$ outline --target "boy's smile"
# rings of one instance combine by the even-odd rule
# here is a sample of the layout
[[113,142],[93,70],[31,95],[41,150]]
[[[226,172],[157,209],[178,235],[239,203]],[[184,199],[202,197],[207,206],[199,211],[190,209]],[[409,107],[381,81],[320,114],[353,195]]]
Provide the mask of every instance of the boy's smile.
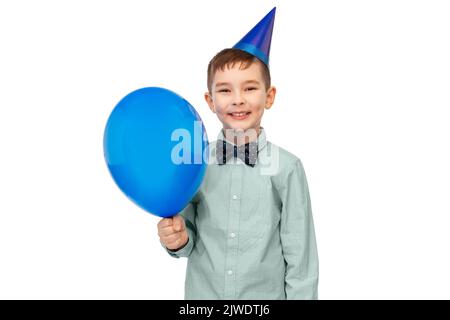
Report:
[[223,70],[217,70],[214,76],[211,88],[211,93],[205,93],[205,98],[211,110],[216,113],[223,126],[223,130],[231,129],[242,132],[246,132],[250,129],[255,130],[259,135],[261,120],[265,109],[270,109],[274,101],[276,90],[273,86],[266,90],[261,71],[261,62],[257,61],[251,64],[247,69],[240,69],[240,63],[225,67]]

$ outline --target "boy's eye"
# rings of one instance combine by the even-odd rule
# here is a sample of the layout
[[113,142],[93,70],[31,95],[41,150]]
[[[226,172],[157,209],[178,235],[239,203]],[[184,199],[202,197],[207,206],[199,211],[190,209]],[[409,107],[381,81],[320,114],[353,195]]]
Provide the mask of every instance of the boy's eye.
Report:
[[248,88],[245,90],[255,90],[258,88],[252,87]]
[[219,92],[228,92],[231,90],[226,89],[223,89],[219,90]]

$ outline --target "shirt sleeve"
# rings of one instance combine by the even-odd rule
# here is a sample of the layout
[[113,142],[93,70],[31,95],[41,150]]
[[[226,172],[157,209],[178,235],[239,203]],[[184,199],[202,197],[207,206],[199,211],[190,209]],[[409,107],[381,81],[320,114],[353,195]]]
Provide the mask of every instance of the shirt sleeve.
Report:
[[288,300],[299,299],[318,299],[318,277],[319,269],[318,257],[309,191],[305,173],[301,162],[297,159],[293,166],[288,172],[283,182],[281,193],[282,206],[280,232],[282,248],[286,266],[285,281],[285,287],[286,297]]
[[197,231],[195,224],[195,220],[197,204],[194,196],[194,200],[191,200],[188,204],[179,214],[185,219],[186,230],[188,234],[189,239],[185,246],[180,249],[175,251],[169,249],[163,245],[169,255],[175,258],[185,257],[189,257],[191,253],[195,243]]

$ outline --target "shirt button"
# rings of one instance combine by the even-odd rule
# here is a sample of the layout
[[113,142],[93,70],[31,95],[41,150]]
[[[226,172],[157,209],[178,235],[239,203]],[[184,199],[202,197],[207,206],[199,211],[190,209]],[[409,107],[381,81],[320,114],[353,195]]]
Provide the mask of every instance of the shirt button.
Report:
[[229,276],[233,275],[233,271],[231,270],[229,270],[228,273],[228,275],[231,275]]
[[233,195],[232,198],[233,200],[237,200],[238,198],[238,196],[237,195]]
[[234,233],[230,233],[230,237],[233,238],[237,237],[236,236],[236,234]]

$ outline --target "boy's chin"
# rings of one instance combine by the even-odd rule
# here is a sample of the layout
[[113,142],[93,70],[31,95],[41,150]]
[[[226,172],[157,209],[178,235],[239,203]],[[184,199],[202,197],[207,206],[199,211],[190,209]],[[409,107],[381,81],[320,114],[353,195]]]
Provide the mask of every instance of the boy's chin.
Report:
[[224,126],[224,130],[228,130],[233,131],[236,133],[242,133],[247,132],[253,130],[257,131],[257,129],[252,126],[246,126],[240,125],[242,126],[236,125],[233,125],[229,126]]
[[237,132],[241,131],[245,131],[249,129],[250,128],[252,127],[248,126],[236,125],[232,125],[230,126],[225,126],[223,127],[227,130],[233,130]]

